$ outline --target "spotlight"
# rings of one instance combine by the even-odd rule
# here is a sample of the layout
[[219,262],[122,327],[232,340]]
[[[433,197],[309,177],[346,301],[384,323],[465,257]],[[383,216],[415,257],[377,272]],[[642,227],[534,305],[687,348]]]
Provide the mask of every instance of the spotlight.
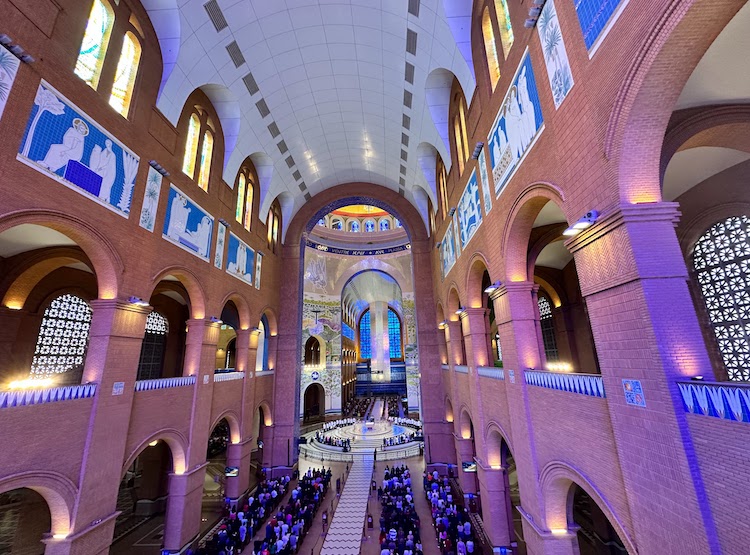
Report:
[[229,223],[223,218],[219,218],[219,222],[223,224],[224,226],[228,228],[231,227]]
[[11,37],[10,37],[6,34],[0,34],[0,43],[4,46],[8,46],[13,42]]
[[149,165],[157,171],[157,172],[166,177],[170,175],[170,173],[162,166],[155,160],[149,160]]
[[701,375],[697,375],[697,376],[690,377],[692,381],[703,381],[704,379],[705,378]]
[[493,292],[499,288],[502,284],[500,280],[498,280],[490,285],[486,288],[484,289],[484,293],[488,293],[489,294]]
[[564,231],[562,235],[569,236],[574,236],[581,232],[581,231],[590,227],[597,221],[599,214],[597,210],[592,210],[588,212],[575,223]]
[[137,306],[146,307],[150,304],[139,297],[134,296],[130,296],[132,297],[129,297],[128,302]]
[[460,306],[459,306],[458,310],[455,311],[455,314],[460,316],[461,315],[464,313],[464,308]]
[[452,218],[456,211],[456,209],[455,207],[451,207],[449,211],[449,216]]
[[213,316],[210,318],[210,322],[219,324],[223,324],[223,322],[220,318]]
[[472,154],[472,159],[478,159],[481,152],[484,146],[484,142],[477,142],[477,143],[474,150]]

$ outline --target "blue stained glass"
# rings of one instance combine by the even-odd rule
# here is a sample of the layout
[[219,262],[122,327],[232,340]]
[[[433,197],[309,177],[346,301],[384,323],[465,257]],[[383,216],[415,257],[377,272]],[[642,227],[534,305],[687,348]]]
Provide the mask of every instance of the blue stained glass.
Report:
[[390,308],[388,311],[388,326],[389,340],[390,358],[401,358],[401,324],[399,319],[395,312]]
[[622,0],[576,0],[575,7],[587,49],[591,48],[609,22]]
[[342,323],[342,335],[346,338],[350,339],[351,341],[355,341],[355,335],[354,331],[350,326],[345,323]]
[[361,359],[371,359],[370,332],[370,313],[368,309],[362,316],[359,323],[359,332],[360,354]]

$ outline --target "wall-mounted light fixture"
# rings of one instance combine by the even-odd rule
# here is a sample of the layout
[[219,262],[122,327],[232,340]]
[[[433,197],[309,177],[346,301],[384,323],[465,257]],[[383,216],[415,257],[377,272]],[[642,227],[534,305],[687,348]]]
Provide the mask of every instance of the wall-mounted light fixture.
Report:
[[223,218],[219,218],[219,222],[223,224],[224,226],[228,228],[231,227],[229,223]]
[[29,64],[34,62],[36,59],[26,52],[21,46],[17,44],[13,44],[13,39],[6,34],[0,34],[0,44],[7,48],[10,52],[20,60],[25,63]]
[[134,296],[130,296],[128,299],[128,302],[137,306],[145,307],[150,306],[148,302],[143,300],[142,298]]
[[698,376],[692,376],[690,379],[693,381],[703,381],[704,379],[705,378],[701,375],[696,375]]
[[439,250],[442,244],[442,242],[438,242],[436,245],[436,249]]
[[449,211],[449,216],[452,218],[456,211],[456,209],[455,207],[451,207]]
[[474,150],[472,154],[472,159],[477,160],[484,146],[484,142],[477,142]]
[[490,285],[486,288],[484,289],[484,293],[490,294],[491,293],[497,290],[502,284],[500,280],[498,280]]
[[170,175],[168,171],[155,160],[149,160],[149,165],[157,171],[157,172],[166,177]]
[[531,4],[528,13],[529,18],[525,20],[524,25],[525,28],[532,28],[536,25],[541,12],[546,0],[534,0]]
[[564,231],[562,235],[569,236],[574,236],[586,229],[590,227],[598,220],[599,212],[595,210],[592,210],[588,212],[575,223]]
[[213,316],[210,318],[210,322],[212,323],[223,324],[223,322],[220,318]]
[[460,304],[459,307],[455,312],[455,314],[460,316],[461,315],[464,313],[465,309]]

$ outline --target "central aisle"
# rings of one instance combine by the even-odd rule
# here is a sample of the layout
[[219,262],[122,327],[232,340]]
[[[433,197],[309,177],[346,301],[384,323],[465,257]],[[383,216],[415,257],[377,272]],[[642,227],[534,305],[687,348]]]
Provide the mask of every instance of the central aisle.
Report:
[[360,552],[365,515],[367,509],[370,485],[373,471],[373,458],[364,456],[363,460],[354,461],[335,512],[321,551],[321,555],[352,555]]
[[380,398],[376,398],[376,399],[372,408],[369,416],[376,420],[380,420],[382,416],[383,410],[384,400]]

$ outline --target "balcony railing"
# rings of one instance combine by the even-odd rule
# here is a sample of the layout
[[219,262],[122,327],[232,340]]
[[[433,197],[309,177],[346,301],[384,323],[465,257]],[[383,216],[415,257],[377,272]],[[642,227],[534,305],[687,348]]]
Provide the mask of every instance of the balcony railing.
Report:
[[442,365],[442,370],[447,371],[449,371],[449,365],[445,364]]
[[214,382],[221,382],[237,380],[242,380],[245,376],[245,372],[223,372],[221,373],[216,373],[214,376]]
[[94,397],[96,392],[97,384],[84,384],[82,385],[74,385],[49,388],[31,389],[12,391],[0,391],[0,408],[6,408],[64,401]]
[[479,376],[484,377],[500,380],[505,380],[505,374],[504,369],[500,368],[492,367],[478,367],[478,372]]
[[530,385],[602,398],[606,397],[601,376],[589,374],[557,373],[553,372],[533,371],[530,370],[525,372],[526,383]]
[[750,422],[750,385],[733,383],[701,382],[692,381],[678,383],[686,412],[701,415],[742,422]]
[[468,367],[466,366],[460,365],[456,365],[454,368],[456,372],[467,374],[468,372]]
[[135,382],[135,391],[145,391],[169,388],[193,385],[196,381],[196,376],[180,376],[182,377],[163,378],[159,379],[141,380]]

